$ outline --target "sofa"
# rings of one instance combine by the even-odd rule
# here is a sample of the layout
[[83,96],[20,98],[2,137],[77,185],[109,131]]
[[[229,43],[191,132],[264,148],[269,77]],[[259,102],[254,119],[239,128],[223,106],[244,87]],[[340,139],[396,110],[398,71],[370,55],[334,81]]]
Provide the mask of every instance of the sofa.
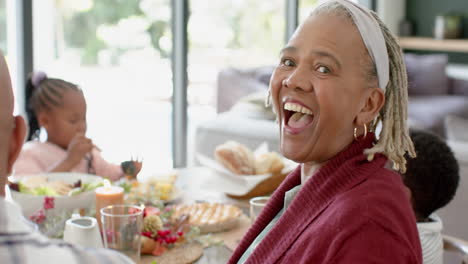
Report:
[[468,66],[454,66],[448,65],[448,56],[443,54],[425,55],[405,54],[405,61],[407,66],[408,80],[409,85],[408,89],[409,99],[408,113],[409,117],[410,125],[415,128],[430,130],[439,135],[445,137],[444,119],[448,116],[468,117]]

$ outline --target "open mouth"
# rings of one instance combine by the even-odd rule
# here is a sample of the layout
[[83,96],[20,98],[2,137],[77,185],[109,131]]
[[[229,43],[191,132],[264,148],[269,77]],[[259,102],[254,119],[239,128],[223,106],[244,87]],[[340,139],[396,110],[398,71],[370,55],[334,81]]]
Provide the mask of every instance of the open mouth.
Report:
[[291,102],[287,102],[283,105],[284,115],[284,119],[286,127],[292,129],[296,132],[300,132],[308,126],[313,122],[314,116],[313,112],[309,109],[297,103]]

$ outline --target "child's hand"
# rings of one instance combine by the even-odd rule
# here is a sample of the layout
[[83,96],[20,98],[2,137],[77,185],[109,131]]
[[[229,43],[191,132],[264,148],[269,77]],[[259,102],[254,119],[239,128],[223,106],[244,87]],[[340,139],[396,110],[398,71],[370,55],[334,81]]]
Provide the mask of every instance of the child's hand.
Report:
[[67,157],[70,161],[71,162],[76,164],[80,162],[85,156],[88,153],[90,153],[94,146],[94,145],[91,139],[85,137],[84,134],[77,134],[72,140],[69,145],[68,148],[67,153],[68,151]]

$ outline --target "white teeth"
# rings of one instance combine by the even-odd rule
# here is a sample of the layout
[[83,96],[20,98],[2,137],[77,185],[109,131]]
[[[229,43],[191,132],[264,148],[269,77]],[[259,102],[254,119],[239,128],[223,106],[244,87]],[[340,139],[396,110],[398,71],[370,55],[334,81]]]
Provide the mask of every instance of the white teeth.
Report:
[[314,114],[310,110],[298,104],[294,103],[291,103],[289,102],[284,104],[284,108],[285,110],[297,112],[306,114],[310,115]]

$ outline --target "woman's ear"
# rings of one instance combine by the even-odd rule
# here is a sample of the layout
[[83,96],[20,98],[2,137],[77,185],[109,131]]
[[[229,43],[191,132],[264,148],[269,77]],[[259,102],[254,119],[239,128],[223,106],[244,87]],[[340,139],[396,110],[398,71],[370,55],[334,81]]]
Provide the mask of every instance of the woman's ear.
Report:
[[9,149],[7,165],[7,170],[8,174],[10,174],[12,170],[13,165],[15,162],[22,148],[26,134],[26,125],[24,119],[20,116],[16,116],[15,119],[15,127],[12,133],[11,139],[9,143],[10,144]]
[[368,124],[375,119],[378,115],[385,102],[385,95],[383,90],[379,88],[370,88],[366,90],[364,95],[365,100],[363,105],[360,111],[356,117],[356,125],[361,126],[365,124]]

